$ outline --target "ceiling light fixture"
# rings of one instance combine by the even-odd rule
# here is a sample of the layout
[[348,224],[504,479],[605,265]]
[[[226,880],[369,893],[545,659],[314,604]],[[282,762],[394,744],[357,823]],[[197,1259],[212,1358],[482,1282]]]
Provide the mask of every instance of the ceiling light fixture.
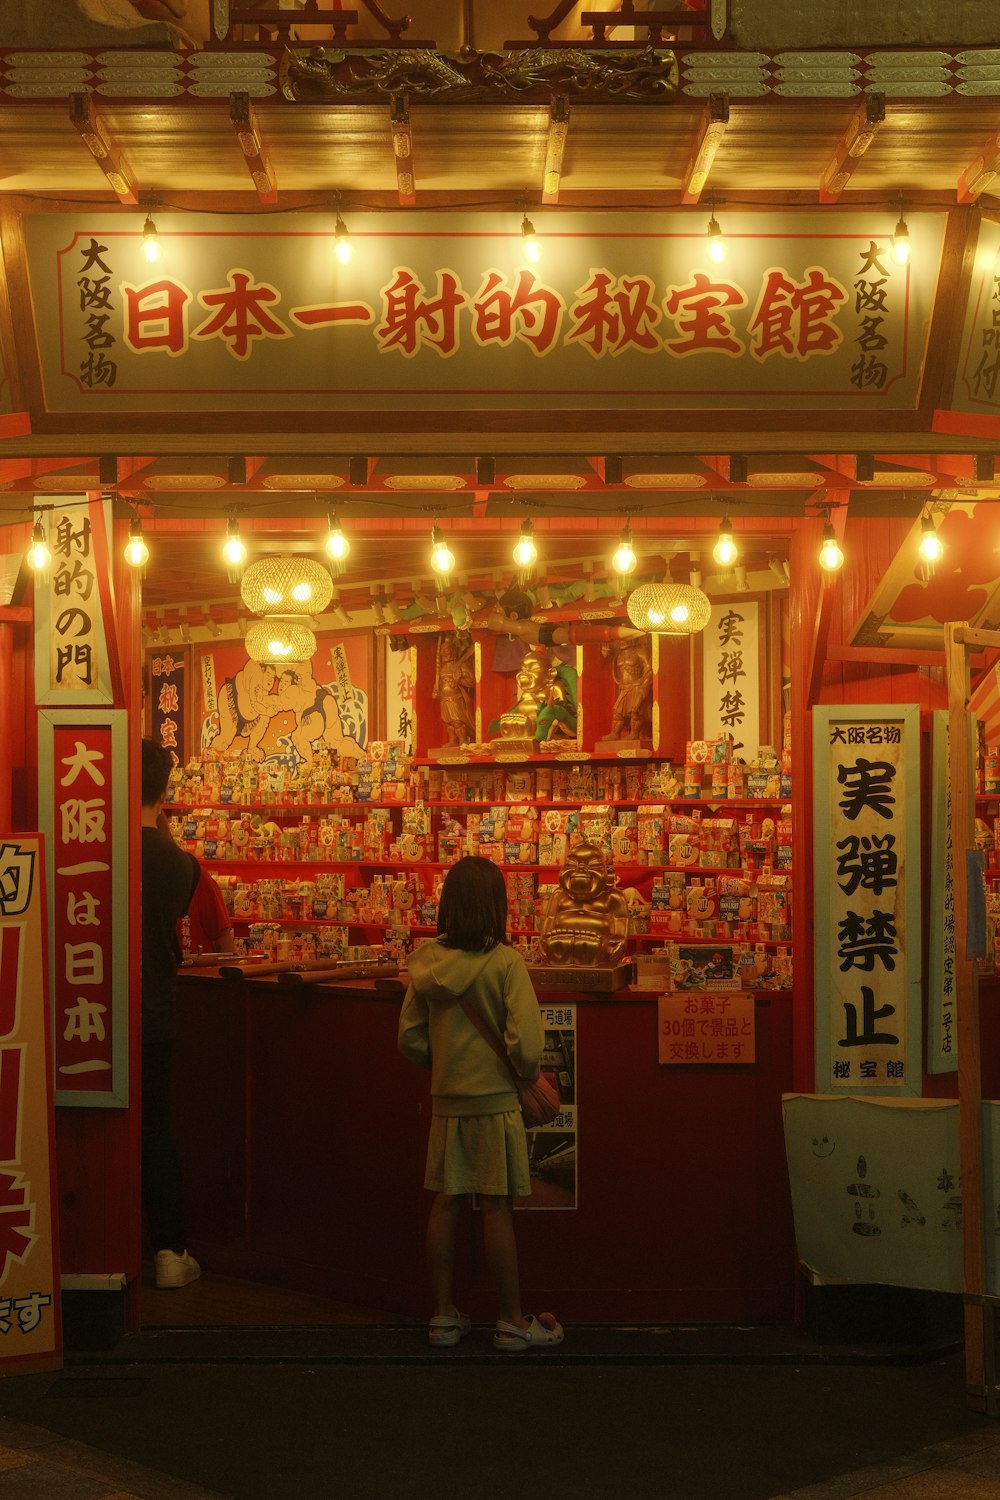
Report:
[[334,576],[339,576],[343,573],[350,550],[350,544],[335,516],[328,515],[328,532],[325,542],[325,550],[331,561],[331,571]]
[[42,573],[50,566],[52,559],[52,555],[47,543],[41,518],[35,520],[30,544],[27,551],[26,558],[28,565],[37,575]]
[[925,511],[921,524],[921,535],[918,547],[918,553],[921,560],[932,566],[943,557],[944,546],[937,531],[932,515]]
[[720,264],[725,260],[726,250],[725,241],[721,227],[715,216],[715,205],[713,197],[710,219],[707,228],[707,253],[710,260],[715,264]]
[[305,661],[312,657],[316,650],[316,638],[312,631],[299,620],[276,617],[254,623],[246,630],[245,647],[248,657],[257,662],[277,664],[295,661]]
[[242,539],[238,520],[232,516],[227,523],[227,531],[222,550],[223,558],[230,570],[231,581],[236,581],[232,571],[241,568],[247,557],[247,548]]
[[352,260],[352,248],[349,231],[344,221],[338,212],[335,219],[334,236],[334,248],[336,257],[341,264],[346,265]]
[[158,261],[160,253],[157,228],[152,218],[151,213],[147,213],[142,233],[143,252],[148,263],[154,263]]
[[830,517],[830,510],[827,506],[824,511],[826,516],[818,559],[821,568],[828,573],[838,572],[844,563],[844,554],[837,538],[836,532]]
[[455,567],[455,557],[448,546],[444,535],[435,523],[432,528],[432,547],[430,563],[435,574],[439,591],[450,585],[450,576]]
[[533,522],[529,519],[521,523],[519,538],[513,550],[513,560],[517,569],[518,583],[523,586],[529,580],[538,556],[536,545],[533,538]]
[[901,201],[898,221],[893,234],[893,246],[896,260],[899,265],[906,265],[910,257],[910,243],[909,230],[904,215],[902,201]]
[[124,551],[125,560],[129,566],[135,569],[141,569],[145,567],[149,558],[149,550],[143,538],[141,519],[137,516],[130,521],[129,536]]
[[626,522],[620,533],[618,545],[611,559],[611,568],[615,575],[616,591],[619,598],[624,597],[630,576],[636,568],[637,560],[632,541],[631,523]]
[[331,600],[333,585],[329,570],[309,557],[277,555],[260,559],[245,570],[240,587],[241,596],[248,609],[258,615],[321,615]]
[[532,223],[525,213],[523,217],[520,231],[523,251],[527,259],[533,263],[537,263],[540,257],[540,249],[536,232]]
[[724,516],[716,543],[713,549],[713,556],[717,564],[723,567],[731,567],[738,558],[739,554],[734,538],[731,523],[728,516]]
[[626,607],[629,619],[636,628],[652,634],[691,635],[702,631],[709,621],[711,610],[710,600],[702,589],[689,585],[663,582],[639,585],[627,598]]

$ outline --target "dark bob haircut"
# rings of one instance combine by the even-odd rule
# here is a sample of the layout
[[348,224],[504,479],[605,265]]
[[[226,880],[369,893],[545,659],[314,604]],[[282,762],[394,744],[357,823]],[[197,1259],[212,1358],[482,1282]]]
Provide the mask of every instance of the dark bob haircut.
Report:
[[438,910],[437,929],[439,938],[446,947],[476,951],[487,951],[506,942],[507,894],[503,876],[495,863],[481,856],[468,856],[460,859],[449,871],[443,884]]
[[156,745],[154,741],[144,738],[141,744],[141,797],[143,807],[152,807],[164,798],[173,766],[173,760],[170,750],[163,746]]

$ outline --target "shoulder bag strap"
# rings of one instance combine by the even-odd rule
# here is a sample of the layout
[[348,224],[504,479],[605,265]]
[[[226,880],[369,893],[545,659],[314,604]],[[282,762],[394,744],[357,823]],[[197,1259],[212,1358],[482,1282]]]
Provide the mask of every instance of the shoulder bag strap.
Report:
[[467,992],[457,997],[458,1001],[467,1017],[508,1070],[516,1084],[522,1082],[517,1074],[497,1033],[491,1028],[479,1009],[470,1002]]

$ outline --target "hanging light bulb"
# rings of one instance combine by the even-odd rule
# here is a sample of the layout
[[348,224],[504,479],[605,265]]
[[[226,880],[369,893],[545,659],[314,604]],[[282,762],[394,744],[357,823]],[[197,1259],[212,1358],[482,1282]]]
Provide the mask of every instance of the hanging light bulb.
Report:
[[222,550],[223,558],[229,568],[234,569],[241,567],[247,556],[247,548],[242,539],[238,522],[235,517],[231,517],[227,524],[227,531]]
[[632,543],[631,524],[627,522],[621,529],[618,545],[611,559],[611,565],[616,581],[616,591],[619,597],[624,597],[629,577],[636,568],[637,560]]
[[522,248],[527,259],[534,263],[540,259],[540,249],[535,229],[525,213],[522,220],[521,228]]
[[901,265],[905,265],[909,262],[910,250],[910,242],[908,226],[906,222],[901,203],[900,208],[900,216],[893,234],[893,244],[896,261]]
[[707,229],[707,252],[710,260],[716,264],[720,264],[724,261],[726,252],[723,232],[715,216],[714,206]]
[[335,516],[330,515],[328,519],[328,532],[325,544],[326,553],[331,560],[332,566],[331,570],[336,577],[343,572],[350,549],[350,544]]
[[521,523],[519,538],[513,550],[513,560],[518,571],[518,582],[523,586],[529,579],[537,559],[537,548],[533,538],[533,524],[531,520],[527,520]]
[[943,556],[944,548],[936,529],[933,518],[929,513],[925,513],[922,519],[921,528],[921,536],[918,547],[918,552],[921,559],[924,563],[934,564]]
[[819,563],[822,569],[827,572],[837,572],[844,564],[844,554],[837,539],[834,527],[828,517],[824,526],[822,543],[819,554]]
[[450,576],[455,566],[455,558],[438,526],[434,525],[432,529],[432,548],[430,562],[437,578],[439,590],[447,587],[450,582]]
[[42,573],[51,564],[52,555],[46,541],[41,519],[36,519],[33,528],[31,541],[26,556],[27,563],[35,573]]
[[143,537],[141,519],[137,516],[130,522],[129,537],[124,552],[125,561],[133,568],[140,569],[146,566],[149,556],[149,551]]
[[734,538],[730,521],[728,517],[724,517],[720,529],[717,541],[713,549],[713,557],[720,566],[729,567],[735,562],[739,554]]
[[150,213],[147,214],[142,233],[143,251],[148,262],[155,263],[159,258],[160,251],[156,226]]
[[346,265],[352,260],[352,248],[349,231],[338,211],[335,219],[334,238],[334,247],[336,256],[340,263]]

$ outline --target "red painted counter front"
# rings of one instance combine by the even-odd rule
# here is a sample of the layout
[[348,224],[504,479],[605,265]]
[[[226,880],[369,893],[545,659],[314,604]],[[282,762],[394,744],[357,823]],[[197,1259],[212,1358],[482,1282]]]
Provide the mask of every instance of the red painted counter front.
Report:
[[[422,1237],[429,1198],[422,1185],[429,1102],[427,1074],[408,1065],[395,1050],[399,1000],[378,995],[369,985],[295,988],[264,980],[244,983],[184,975],[180,987],[177,1067],[178,1131],[184,1162],[191,1247],[208,1271],[249,1277],[417,1317],[427,1312]],[[525,1305],[555,1308],[561,1318],[578,1321],[779,1321],[792,1317],[795,1255],[782,1135],[781,1094],[792,1087],[791,997],[783,993],[756,997],[757,1061],[750,1066],[662,1067],[657,1060],[657,1005],[649,992],[623,991],[614,999],[581,998],[563,990],[554,1000],[577,1001],[578,1208],[523,1212],[517,1218]],[[495,1316],[477,1237],[469,1226],[460,1253],[459,1285],[468,1289],[463,1302],[477,1319]]]

